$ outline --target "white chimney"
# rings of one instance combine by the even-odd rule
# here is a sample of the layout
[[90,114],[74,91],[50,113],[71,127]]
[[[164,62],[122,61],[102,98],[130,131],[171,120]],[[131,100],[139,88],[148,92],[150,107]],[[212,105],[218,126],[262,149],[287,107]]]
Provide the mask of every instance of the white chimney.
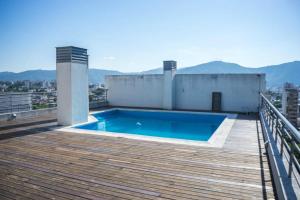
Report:
[[57,114],[58,124],[63,125],[72,125],[78,123],[86,122],[88,119],[89,106],[88,91],[88,60],[87,49],[80,48],[71,46],[65,47],[56,47],[56,69],[57,91]]

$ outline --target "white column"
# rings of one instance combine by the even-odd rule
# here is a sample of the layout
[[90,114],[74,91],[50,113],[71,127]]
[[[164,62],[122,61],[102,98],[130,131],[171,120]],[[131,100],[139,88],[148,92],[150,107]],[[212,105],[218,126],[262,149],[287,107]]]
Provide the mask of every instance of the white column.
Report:
[[166,109],[171,110],[174,108],[175,102],[175,77],[177,64],[176,61],[165,61],[163,62],[164,68],[164,81],[163,100],[163,108]]
[[85,49],[69,46],[71,47],[57,47],[56,52],[57,61],[56,68],[57,92],[57,114],[58,124],[63,125],[72,125],[78,123],[87,122],[88,118],[89,107],[88,92],[88,59],[87,50]]

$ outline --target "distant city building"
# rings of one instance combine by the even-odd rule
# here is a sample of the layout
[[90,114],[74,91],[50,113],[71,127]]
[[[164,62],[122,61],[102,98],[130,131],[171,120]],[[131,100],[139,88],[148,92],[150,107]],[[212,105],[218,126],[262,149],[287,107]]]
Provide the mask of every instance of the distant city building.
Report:
[[283,113],[290,122],[296,127],[298,126],[297,121],[299,108],[298,105],[298,88],[296,88],[293,84],[289,83],[286,83],[283,88],[282,101],[282,111]]
[[31,82],[29,80],[25,80],[24,83],[25,88],[29,89],[31,86]]
[[51,83],[48,81],[44,80],[43,82],[42,80],[42,88],[47,88],[51,87]]

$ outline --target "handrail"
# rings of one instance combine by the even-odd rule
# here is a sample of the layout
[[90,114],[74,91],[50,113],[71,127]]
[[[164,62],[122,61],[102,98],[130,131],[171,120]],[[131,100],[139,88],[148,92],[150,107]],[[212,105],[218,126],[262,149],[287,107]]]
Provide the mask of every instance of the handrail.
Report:
[[[34,109],[39,109],[46,108],[43,106],[50,107],[56,107],[57,105],[57,91],[47,91],[43,92],[0,92],[0,114],[15,113],[13,112],[28,111]],[[93,108],[98,108],[96,107],[103,104],[100,103],[106,103],[102,105],[104,105],[108,104],[107,103],[107,90],[101,94],[93,94],[93,98],[89,99],[90,105],[91,103]],[[48,98],[40,98],[44,96]]]
[[24,95],[28,94],[26,95],[33,95],[48,94],[55,94],[58,92],[56,91],[52,91],[48,92],[47,91],[43,92],[0,92],[0,97],[3,96],[12,95],[16,96]]
[[280,196],[280,199],[295,199],[300,198],[300,149],[298,145],[300,145],[300,133],[277,109],[262,93],[260,93],[261,101],[260,111],[260,115],[265,141],[266,139],[266,149],[272,171],[273,178],[278,196]]
[[277,115],[284,123],[287,129],[288,128],[290,130],[297,141],[299,144],[300,142],[300,134],[298,130],[286,119],[268,99],[261,93],[260,92],[261,97],[267,102],[272,109]]
[[0,93],[0,113],[3,114],[28,111],[32,110],[47,108],[56,107],[56,91],[45,91],[43,92],[6,92]]

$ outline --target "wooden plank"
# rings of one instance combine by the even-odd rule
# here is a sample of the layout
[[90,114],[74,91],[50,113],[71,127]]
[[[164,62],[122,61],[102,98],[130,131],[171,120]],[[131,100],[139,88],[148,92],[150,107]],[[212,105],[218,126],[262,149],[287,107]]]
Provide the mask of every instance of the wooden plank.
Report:
[[23,127],[20,121],[15,121],[16,127],[10,121],[8,128],[1,124],[0,133],[7,135],[21,132],[25,134],[20,137],[8,137],[0,141],[0,189],[3,193],[3,198],[9,199],[16,197],[32,199],[40,198],[73,199],[203,199],[272,199],[274,196],[269,167],[264,153],[264,148],[260,130],[254,117],[248,116],[241,116],[236,121],[227,139],[223,148],[200,147],[153,142],[132,140],[124,138],[119,138],[52,131],[50,127],[55,126],[55,121],[48,121],[52,118],[40,120],[29,119]]

